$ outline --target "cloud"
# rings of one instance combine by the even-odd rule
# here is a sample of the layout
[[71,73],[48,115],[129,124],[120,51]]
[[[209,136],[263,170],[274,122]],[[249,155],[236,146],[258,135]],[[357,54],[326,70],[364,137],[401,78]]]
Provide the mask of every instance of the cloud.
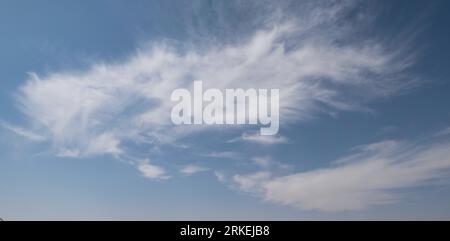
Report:
[[[278,11],[252,27],[253,31],[231,42],[214,42],[210,45],[157,42],[136,50],[129,58],[111,63],[96,62],[86,70],[53,72],[43,75],[31,74],[25,84],[21,86],[17,94],[18,106],[32,124],[46,133],[45,137],[56,150],[77,150],[79,157],[107,154],[117,157],[135,156],[152,158],[152,154],[133,147],[147,145],[154,149],[162,145],[170,145],[179,141],[189,142],[194,134],[217,127],[213,126],[173,126],[170,115],[173,104],[170,100],[171,92],[178,88],[192,88],[193,80],[202,80],[205,88],[280,89],[280,124],[287,130],[291,124],[312,119],[319,113],[346,111],[368,111],[364,105],[366,101],[391,96],[405,89],[410,82],[400,77],[410,65],[410,58],[404,55],[403,48],[391,49],[373,39],[353,41],[354,24],[345,12],[357,7],[345,1],[331,4],[307,4],[298,8],[301,14],[282,14]],[[284,136],[265,137],[248,134],[246,126],[240,126],[240,131],[245,131],[240,140],[266,144],[279,144],[288,141]],[[222,126],[228,134],[234,135],[236,127]],[[224,142],[232,138],[224,136]],[[282,12],[283,6],[276,7]]]
[[222,172],[218,171],[214,171],[214,174],[219,182],[224,183],[228,182],[227,181],[226,177]]
[[267,173],[259,173],[247,175],[236,175],[234,180],[241,190],[260,195],[268,201],[301,209],[327,211],[337,211],[360,210],[365,209],[371,206],[398,202],[403,197],[399,193],[400,189],[411,188],[431,184],[435,181],[448,177],[450,173],[450,142],[414,145],[396,141],[385,141],[355,148],[356,153],[341,159],[333,166],[285,176],[272,177]]
[[106,153],[107,154],[118,155],[122,153],[122,151],[119,146],[120,146],[120,140],[119,140],[113,135],[109,133],[105,133],[95,137],[94,139],[90,140],[90,141],[86,150],[87,154],[102,154]]
[[232,159],[236,160],[241,159],[241,154],[237,152],[229,151],[225,151],[221,152],[213,152],[205,154],[202,156],[208,157],[224,159]]
[[170,178],[170,176],[166,175],[166,171],[161,167],[155,165],[149,164],[149,162],[150,161],[146,160],[138,164],[138,169],[144,177],[151,179],[160,180],[165,180]]
[[13,132],[16,134],[26,138],[32,141],[35,141],[39,142],[44,141],[47,139],[43,136],[30,131],[17,126],[12,125],[7,123],[3,121],[0,121],[0,125],[4,128]]
[[248,132],[244,132],[240,137],[229,140],[228,143],[234,143],[232,142],[242,141],[258,143],[260,144],[267,145],[281,144],[288,143],[288,139],[286,137],[278,135],[269,136],[267,135],[261,135],[257,132],[253,133]]
[[271,158],[267,157],[254,157],[256,158],[252,158],[252,161],[256,164],[262,167],[266,168],[270,166],[273,161]]
[[271,177],[271,173],[266,171],[262,171],[264,172],[259,172],[248,175],[234,175],[233,177],[233,181],[238,184],[240,189],[247,192],[251,193],[255,193],[263,191],[264,186],[260,185],[262,183],[266,181]]
[[450,135],[450,127],[448,127],[436,133],[435,136],[443,136]]
[[72,150],[64,149],[57,152],[56,156],[60,157],[64,157],[75,158],[80,157],[80,152],[77,150]]
[[203,172],[209,170],[208,168],[192,164],[191,164],[184,167],[180,170],[181,173],[185,175],[190,176],[194,174],[199,172]]
[[283,164],[273,159],[272,157],[268,156],[259,156],[257,157],[253,157],[251,160],[252,162],[260,167],[265,169],[272,168],[278,168],[285,169],[289,168],[289,165]]

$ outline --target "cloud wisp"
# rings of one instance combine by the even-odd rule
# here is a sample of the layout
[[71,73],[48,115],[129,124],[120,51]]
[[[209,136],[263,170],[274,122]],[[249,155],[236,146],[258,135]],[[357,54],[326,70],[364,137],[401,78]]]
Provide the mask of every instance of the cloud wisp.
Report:
[[189,165],[184,166],[180,171],[183,175],[190,176],[197,173],[207,171],[210,169],[202,166],[201,166],[193,164],[189,164]]
[[338,160],[334,166],[283,176],[275,176],[269,172],[262,172],[246,175],[234,175],[234,182],[241,190],[262,196],[265,200],[276,203],[306,210],[333,211],[348,211],[365,209],[375,205],[387,204],[400,201],[402,197],[398,190],[433,184],[433,181],[448,178],[450,173],[450,142],[415,145],[397,141],[385,141],[358,147],[356,153]]
[[25,129],[24,128],[12,125],[3,121],[0,121],[0,126],[16,134],[32,141],[34,141],[41,142],[46,140],[46,137],[44,136]]
[[288,143],[288,138],[279,135],[271,136],[264,136],[257,133],[248,132],[244,132],[240,137],[232,139],[227,141],[227,143],[240,142],[238,141],[251,142],[266,145],[271,145]]
[[149,163],[149,160],[144,160],[137,164],[138,169],[144,177],[151,179],[158,180],[165,180],[170,178],[171,177],[167,175],[165,170],[163,168]]

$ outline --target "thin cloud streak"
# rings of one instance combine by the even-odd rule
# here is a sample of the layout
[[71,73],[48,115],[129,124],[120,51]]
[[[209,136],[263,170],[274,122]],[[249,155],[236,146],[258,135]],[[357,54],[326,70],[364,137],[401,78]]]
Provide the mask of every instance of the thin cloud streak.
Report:
[[249,132],[244,132],[240,137],[229,140],[227,143],[240,142],[240,141],[247,142],[251,142],[265,145],[269,145],[282,144],[288,143],[288,138],[279,135],[273,136],[266,136],[268,135],[263,136],[256,132],[255,133]]
[[403,196],[398,192],[402,189],[432,184],[436,181],[449,177],[450,171],[450,142],[414,145],[396,141],[384,141],[364,146],[357,147],[357,152],[336,162],[334,166],[283,176],[274,176],[267,172],[262,172],[246,175],[238,175],[234,176],[234,182],[241,190],[258,195],[268,201],[305,210],[334,211],[342,211],[363,210],[375,205],[389,204],[400,201]]
[[202,166],[191,164],[188,165],[184,166],[180,171],[183,175],[190,176],[197,173],[207,171],[210,169]]
[[0,121],[0,126],[4,127],[3,128],[13,132],[18,135],[26,138],[32,141],[34,141],[41,142],[46,140],[46,137],[35,133],[31,131],[24,129],[24,128],[12,125],[3,121]]

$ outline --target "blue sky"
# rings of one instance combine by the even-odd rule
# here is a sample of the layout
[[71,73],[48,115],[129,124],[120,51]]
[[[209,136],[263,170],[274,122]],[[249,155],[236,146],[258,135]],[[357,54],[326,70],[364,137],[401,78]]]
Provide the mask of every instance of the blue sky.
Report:
[[[9,220],[21,219],[182,220],[211,220],[398,219],[450,219],[450,133],[449,30],[448,1],[234,1],[38,1],[0,1],[0,125],[0,217]],[[198,78],[211,88],[280,88],[280,131],[277,136],[260,137],[255,126],[174,126],[170,121],[170,92],[176,88],[190,86]]]

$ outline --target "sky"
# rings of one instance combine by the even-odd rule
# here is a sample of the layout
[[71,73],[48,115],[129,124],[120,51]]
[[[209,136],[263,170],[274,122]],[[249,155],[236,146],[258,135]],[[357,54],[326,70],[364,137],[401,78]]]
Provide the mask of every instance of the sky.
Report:
[[[43,1],[1,0],[0,9],[0,218],[7,220],[425,220],[450,220],[450,59],[449,2],[416,0],[272,1],[121,1],[117,0],[79,1]],[[280,130],[275,136],[262,136],[255,125],[174,125],[169,117],[174,103],[169,98],[176,88],[192,88],[194,80],[202,80],[205,88],[280,89]]]

